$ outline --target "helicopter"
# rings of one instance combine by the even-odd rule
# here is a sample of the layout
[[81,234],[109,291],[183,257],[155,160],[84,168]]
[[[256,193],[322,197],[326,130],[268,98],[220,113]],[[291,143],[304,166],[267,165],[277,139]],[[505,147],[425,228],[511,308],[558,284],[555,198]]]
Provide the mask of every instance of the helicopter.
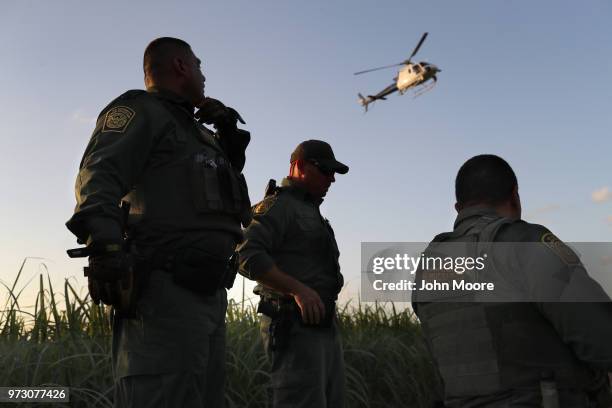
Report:
[[[404,65],[406,65],[399,70],[398,74],[394,79],[396,82],[390,85],[375,95],[369,95],[365,97],[358,92],[359,102],[364,108],[367,113],[369,104],[377,100],[386,100],[386,96],[398,90],[400,94],[404,94],[408,89],[417,87],[423,85],[422,89],[415,95],[418,96],[430,90],[434,86],[437,81],[436,74],[442,71],[436,66],[426,62],[413,63],[411,60],[416,54],[429,33],[425,32],[412,53],[408,59],[400,63],[375,68],[357,72],[353,75],[358,75],[388,68]],[[431,79],[434,83],[424,84]]]

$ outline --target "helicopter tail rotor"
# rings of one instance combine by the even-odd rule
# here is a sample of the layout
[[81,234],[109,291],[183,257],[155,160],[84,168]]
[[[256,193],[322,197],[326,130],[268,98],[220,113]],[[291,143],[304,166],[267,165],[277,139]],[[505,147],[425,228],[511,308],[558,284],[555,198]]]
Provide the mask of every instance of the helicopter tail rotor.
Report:
[[366,113],[368,110],[368,105],[374,100],[372,96],[370,95],[369,95],[366,97],[365,97],[360,93],[358,93],[358,98],[360,105],[364,107]]
[[359,103],[363,106],[367,106],[368,102],[369,103],[368,99],[367,99],[360,93],[358,93],[358,97]]

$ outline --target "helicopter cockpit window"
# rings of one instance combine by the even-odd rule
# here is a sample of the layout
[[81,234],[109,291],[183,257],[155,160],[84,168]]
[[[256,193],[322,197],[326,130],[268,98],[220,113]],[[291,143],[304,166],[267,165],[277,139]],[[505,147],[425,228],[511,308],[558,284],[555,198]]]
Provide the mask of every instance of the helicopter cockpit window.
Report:
[[413,66],[413,70],[416,74],[417,73],[421,72],[421,67],[417,65]]

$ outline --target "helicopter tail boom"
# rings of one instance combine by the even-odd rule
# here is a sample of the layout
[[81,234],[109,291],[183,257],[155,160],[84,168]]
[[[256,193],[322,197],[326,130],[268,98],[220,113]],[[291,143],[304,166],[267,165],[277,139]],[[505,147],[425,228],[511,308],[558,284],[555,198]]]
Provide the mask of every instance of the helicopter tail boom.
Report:
[[377,100],[385,100],[388,95],[398,90],[397,86],[395,84],[391,84],[386,88],[375,95],[369,95],[366,97],[359,93],[358,95],[359,99],[359,103],[365,108],[366,112],[369,104]]

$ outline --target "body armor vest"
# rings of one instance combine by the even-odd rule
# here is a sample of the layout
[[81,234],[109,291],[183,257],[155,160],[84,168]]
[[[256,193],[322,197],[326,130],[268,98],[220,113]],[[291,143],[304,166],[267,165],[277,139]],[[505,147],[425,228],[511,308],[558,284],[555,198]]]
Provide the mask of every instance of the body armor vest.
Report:
[[[493,394],[506,390],[529,389],[539,389],[541,379],[545,376],[554,378],[559,389],[583,391],[586,386],[588,375],[587,369],[575,358],[570,348],[562,342],[554,328],[538,311],[533,303],[515,303],[471,302],[469,298],[462,302],[419,302],[417,294],[414,306],[423,328],[428,347],[437,363],[444,382],[446,397],[466,397]],[[514,221],[498,216],[482,216],[475,224],[464,220],[454,232],[439,234],[425,251],[435,250],[436,243],[468,243],[475,252],[469,256],[483,253],[486,246],[490,246],[500,228]],[[487,276],[487,281],[496,282],[497,276]],[[489,273],[500,276],[494,266]]]
[[129,223],[130,233],[136,240],[141,232],[161,232],[187,230],[204,230],[209,229],[225,231],[241,236],[240,224],[248,214],[250,205],[246,183],[243,175],[233,167],[213,135],[205,128],[196,123],[194,119],[179,107],[151,96],[167,116],[167,123],[161,138],[152,149],[147,167],[132,190],[125,198],[131,205]]

